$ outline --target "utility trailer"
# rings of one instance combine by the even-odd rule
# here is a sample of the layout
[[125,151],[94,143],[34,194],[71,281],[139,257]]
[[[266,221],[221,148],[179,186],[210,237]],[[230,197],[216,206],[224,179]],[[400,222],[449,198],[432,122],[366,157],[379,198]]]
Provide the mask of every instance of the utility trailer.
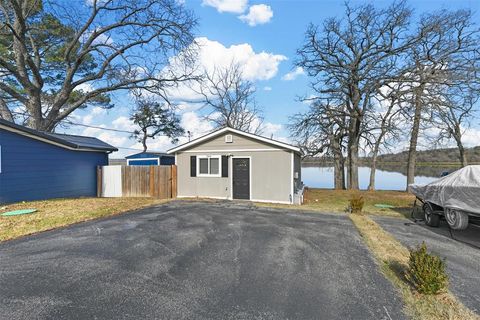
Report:
[[480,165],[472,165],[460,169],[426,185],[419,185],[413,184],[409,186],[409,191],[414,194],[421,203],[424,214],[425,222],[428,226],[435,227],[439,226],[441,217],[444,217],[451,229],[456,230],[463,230],[468,227],[469,221],[480,218]]

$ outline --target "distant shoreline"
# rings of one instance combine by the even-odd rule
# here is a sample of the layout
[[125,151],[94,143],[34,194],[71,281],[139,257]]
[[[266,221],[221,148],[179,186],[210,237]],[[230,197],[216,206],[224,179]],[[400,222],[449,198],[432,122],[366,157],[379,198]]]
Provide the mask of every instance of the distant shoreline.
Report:
[[[462,163],[458,162],[417,162],[415,166],[423,167],[427,166],[442,167],[460,167]],[[329,167],[333,166],[333,161],[325,160],[319,160],[304,159],[302,162],[302,166],[314,166]],[[396,166],[401,165],[399,166],[407,165],[407,163],[402,161],[393,162],[391,161],[377,161],[377,166]],[[362,160],[359,162],[359,166],[369,166],[372,164],[368,161]],[[480,162],[473,162],[468,165],[480,165]]]

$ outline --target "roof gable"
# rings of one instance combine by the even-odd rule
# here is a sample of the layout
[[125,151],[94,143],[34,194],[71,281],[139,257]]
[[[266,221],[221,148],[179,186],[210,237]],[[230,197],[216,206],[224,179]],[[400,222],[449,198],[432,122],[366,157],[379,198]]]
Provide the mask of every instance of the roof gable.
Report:
[[276,140],[270,139],[257,135],[241,131],[233,128],[226,127],[215,131],[208,134],[176,147],[171,149],[166,152],[169,154],[185,150],[201,144],[206,142],[219,136],[226,133],[232,133],[260,142],[267,144],[296,152],[301,153],[300,148]]
[[59,146],[70,150],[87,151],[104,151],[102,152],[118,151],[118,149],[96,138],[92,137],[52,133],[42,132],[1,119],[0,120],[0,128],[9,131],[41,141]]

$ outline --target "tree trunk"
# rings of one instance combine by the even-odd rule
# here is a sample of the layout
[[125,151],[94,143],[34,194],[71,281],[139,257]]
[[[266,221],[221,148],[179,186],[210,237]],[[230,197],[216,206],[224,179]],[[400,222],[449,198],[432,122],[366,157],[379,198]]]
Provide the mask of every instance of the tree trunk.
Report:
[[460,145],[458,146],[459,150],[461,165],[462,167],[466,167],[468,164],[468,163],[465,151],[463,146],[460,142]]
[[468,165],[468,161],[466,155],[465,149],[461,140],[461,137],[457,137],[457,135],[455,138],[457,145],[459,153],[459,159],[461,163],[461,166],[464,167]]
[[385,124],[384,120],[383,122],[382,120],[382,129],[380,134],[378,138],[375,142],[374,148],[373,150],[371,168],[369,181],[368,190],[370,191],[375,190],[375,182],[376,166],[378,157],[379,149],[380,151],[380,146],[386,133]]
[[8,108],[4,100],[2,99],[0,99],[0,119],[3,119],[8,121],[13,122],[13,116],[11,112]]
[[420,126],[422,110],[423,108],[422,101],[422,97],[424,90],[425,84],[421,83],[414,91],[414,104],[415,110],[412,128],[411,133],[409,149],[408,155],[407,178],[407,183],[406,190],[408,190],[408,185],[413,184],[415,181],[416,152],[417,146]]
[[359,190],[358,173],[358,159],[359,147],[360,125],[361,120],[357,115],[355,118],[351,119],[351,123],[349,127],[349,131],[348,151],[348,189]]
[[345,161],[344,157],[342,153],[341,138],[333,133],[329,135],[329,139],[331,143],[331,149],[333,154],[334,164],[334,188],[337,190],[341,190],[345,189]]
[[43,119],[41,99],[40,96],[41,92],[37,90],[31,90],[29,97],[29,101],[25,107],[30,115],[27,123],[30,128],[41,131],[49,131],[47,132],[53,131],[54,127],[49,130],[45,127],[44,118]]
[[371,191],[375,190],[375,182],[376,166],[378,154],[378,150],[376,150],[373,155],[372,158],[371,168],[369,180],[368,190]]
[[345,188],[345,171],[344,160],[342,155],[335,154],[334,157],[334,188],[337,190],[344,190]]
[[144,130],[143,134],[144,133],[142,137],[142,142],[141,140],[143,148],[143,152],[146,152],[147,150],[147,143],[146,145],[147,138],[147,134]]
[[354,141],[353,141],[350,146],[348,152],[348,170],[349,174],[348,177],[349,179],[348,184],[348,188],[350,189],[357,190],[359,189],[358,176],[358,142]]

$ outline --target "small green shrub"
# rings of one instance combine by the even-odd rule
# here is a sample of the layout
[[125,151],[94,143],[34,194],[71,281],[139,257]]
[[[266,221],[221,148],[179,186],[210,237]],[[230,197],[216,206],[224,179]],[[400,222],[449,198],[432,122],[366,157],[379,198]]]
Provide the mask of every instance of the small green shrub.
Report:
[[445,261],[439,257],[428,252],[425,243],[422,243],[422,245],[414,249],[410,250],[409,268],[406,272],[406,277],[412,284],[418,292],[425,294],[437,294],[446,290],[448,283],[448,277],[445,270]]
[[364,203],[364,198],[359,194],[353,194],[349,201],[349,205],[351,213],[361,213],[363,209]]

